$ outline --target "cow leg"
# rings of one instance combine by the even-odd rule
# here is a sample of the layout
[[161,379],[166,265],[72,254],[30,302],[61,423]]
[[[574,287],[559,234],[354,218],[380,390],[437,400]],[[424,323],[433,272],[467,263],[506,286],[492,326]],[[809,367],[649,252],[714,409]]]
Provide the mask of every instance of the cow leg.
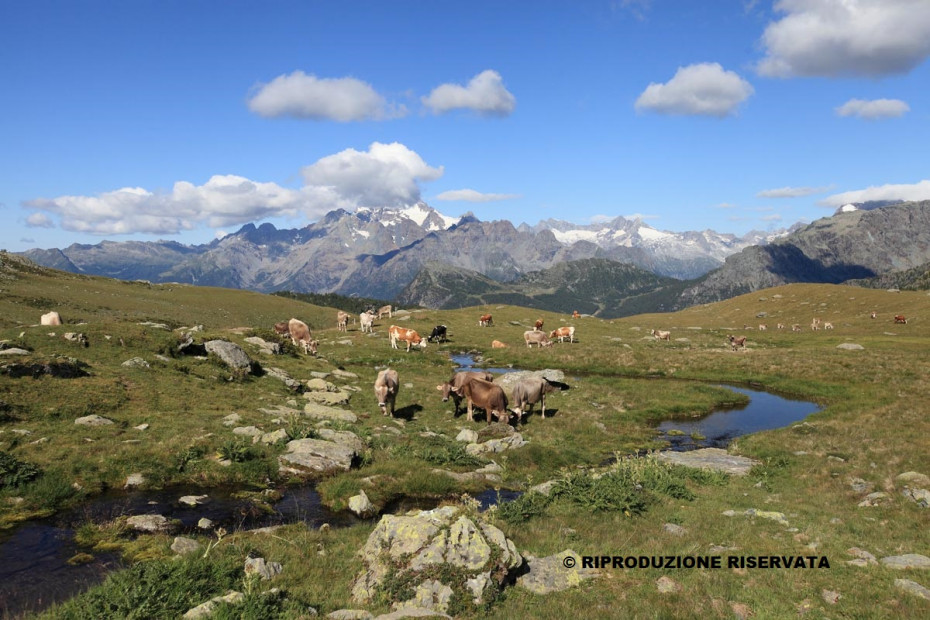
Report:
[[468,421],[472,421],[473,423],[473,404],[470,398],[469,397],[467,404],[467,417]]
[[545,393],[543,393],[541,397],[541,413],[542,419],[545,419]]

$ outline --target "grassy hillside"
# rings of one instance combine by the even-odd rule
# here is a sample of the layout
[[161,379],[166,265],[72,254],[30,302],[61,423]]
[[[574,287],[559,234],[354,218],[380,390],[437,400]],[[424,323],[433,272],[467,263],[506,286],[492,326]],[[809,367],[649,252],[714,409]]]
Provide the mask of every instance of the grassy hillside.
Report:
[[[230,412],[265,431],[314,432],[312,419],[268,414],[261,409],[301,408],[305,398],[271,376],[236,376],[215,361],[175,355],[180,326],[204,325],[195,339],[224,338],[239,344],[265,368],[279,367],[300,381],[341,366],[359,378],[328,379],[351,392],[350,408],[359,421],[329,426],[356,433],[366,445],[359,467],[320,481],[322,500],[338,510],[362,488],[379,508],[401,497],[455,499],[462,491],[482,491],[489,483],[461,482],[434,469],[466,473],[487,462],[466,460],[455,437],[462,428],[481,430],[485,423],[452,416],[451,403],[441,403],[435,387],[451,374],[450,352],[476,351],[489,366],[563,370],[571,390],[549,396],[550,417],[529,416],[520,430],[528,445],[492,456],[503,469],[500,488],[520,489],[598,465],[611,456],[661,447],[652,426],[661,419],[694,418],[734,399],[719,383],[751,384],[820,403],[825,408],[799,425],[740,438],[728,450],[761,462],[746,478],[696,479],[674,471],[690,494],[653,496],[643,513],[596,510],[597,497],[586,504],[561,499],[518,520],[494,517],[523,553],[545,556],[569,548],[586,555],[703,555],[717,544],[741,555],[823,555],[831,569],[605,570],[600,578],[560,593],[541,596],[510,588],[488,609],[465,609],[461,617],[558,618],[581,614],[603,617],[710,618],[750,617],[915,618],[930,614],[930,603],[895,587],[897,577],[927,583],[926,572],[847,564],[854,546],[880,557],[910,553],[930,555],[928,510],[903,497],[897,475],[914,470],[930,475],[930,423],[925,404],[930,396],[930,298],[924,292],[892,292],[833,285],[788,285],[678,312],[604,320],[505,305],[416,312],[376,322],[374,335],[332,328],[335,310],[242,291],[112,281],[38,269],[4,258],[0,271],[0,342],[29,350],[28,355],[2,358],[0,367],[75,359],[90,375],[71,379],[0,374],[0,451],[44,474],[0,487],[0,527],[50,512],[111,487],[121,487],[129,473],[143,473],[149,486],[239,484],[256,491],[271,486],[287,491],[275,461],[283,446],[240,444],[247,457],[226,467],[218,462],[235,438],[222,421]],[[361,566],[356,554],[375,524],[319,532],[297,524],[264,536],[235,533],[198,537],[212,543],[216,588],[243,587],[233,571],[250,552],[285,565],[275,583],[297,607],[312,605],[323,614],[352,605],[348,591]],[[82,528],[88,553],[118,548],[129,561],[144,561],[172,593],[185,593],[186,576],[204,568],[189,561],[158,563],[172,556],[170,535],[131,536],[119,521]],[[292,315],[307,321],[320,341],[320,358],[295,354],[263,356],[243,339],[252,332],[270,339],[269,325]],[[385,331],[392,322],[426,332],[439,322],[448,325],[451,342],[408,353],[389,348]],[[381,417],[371,386],[379,367],[397,368],[401,383],[396,420]],[[50,613],[49,617],[85,617],[97,600],[118,604],[124,584],[138,580],[140,570]],[[573,323],[579,342],[527,350],[521,335],[539,317],[548,329]],[[857,479],[888,495],[874,507],[858,507],[866,492],[854,488]],[[115,420],[111,427],[75,427],[74,418],[95,413]],[[59,310],[67,326],[36,327],[41,312]],[[782,512],[789,525],[743,514],[748,510]],[[729,334],[747,335],[747,350],[733,352],[725,341]],[[682,589],[670,595],[657,592],[657,579],[671,577]],[[269,609],[253,617],[296,617],[294,606]],[[65,330],[86,333],[88,348],[62,339]],[[813,316],[833,323],[835,330],[810,331]],[[671,342],[658,342],[648,334],[652,328],[672,331]],[[495,327],[478,327],[478,315],[493,313]],[[801,333],[774,329],[777,322],[803,325]],[[150,368],[122,366],[131,357],[143,357]],[[681,537],[665,531],[666,522],[685,528]],[[893,314],[906,314],[908,325],[893,325]],[[837,349],[843,343],[860,344],[863,350]],[[491,349],[494,338],[510,348]]]

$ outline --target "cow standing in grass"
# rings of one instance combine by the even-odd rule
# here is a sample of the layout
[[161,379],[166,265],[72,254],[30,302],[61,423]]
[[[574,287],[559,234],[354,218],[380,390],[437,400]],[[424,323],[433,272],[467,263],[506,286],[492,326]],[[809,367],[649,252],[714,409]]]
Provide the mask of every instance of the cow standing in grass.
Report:
[[652,329],[651,332],[656,340],[661,340],[670,341],[670,331],[663,331]]
[[738,348],[745,348],[746,340],[746,336],[736,337],[730,334],[729,338],[729,342],[731,346],[734,351]]
[[490,373],[479,371],[461,371],[454,374],[449,381],[437,386],[436,389],[442,392],[442,402],[447,402],[451,396],[454,403],[454,413],[458,416],[462,395],[458,392],[464,384],[472,379],[478,379],[493,383],[493,377]]
[[518,415],[518,424],[522,423],[522,417],[524,413],[529,413],[535,403],[541,402],[541,418],[545,419],[545,398],[546,394],[568,388],[563,384],[552,382],[543,377],[528,377],[517,382],[512,389],[513,412]]
[[500,386],[481,379],[474,378],[467,381],[456,391],[459,396],[467,399],[467,416],[469,421],[473,421],[473,407],[485,409],[489,426],[493,415],[500,419],[509,419],[508,404],[507,398],[503,390]]
[[399,380],[397,371],[389,368],[380,371],[374,384],[374,390],[380,408],[383,415],[388,416],[388,405],[390,408],[390,416],[394,416],[396,396],[399,390]]

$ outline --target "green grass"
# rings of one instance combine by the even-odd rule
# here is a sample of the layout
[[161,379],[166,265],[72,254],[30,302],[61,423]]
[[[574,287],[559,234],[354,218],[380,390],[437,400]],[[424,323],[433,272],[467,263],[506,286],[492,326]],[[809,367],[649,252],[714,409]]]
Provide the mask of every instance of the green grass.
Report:
[[[734,603],[748,606],[757,618],[795,617],[807,605],[806,617],[867,618],[926,616],[928,603],[894,589],[895,573],[882,567],[847,567],[847,549],[856,545],[876,554],[927,553],[926,511],[901,497],[893,478],[912,469],[929,475],[930,423],[925,407],[930,391],[930,323],[922,318],[930,301],[926,294],[823,285],[784,286],[672,314],[643,315],[607,321],[508,306],[485,306],[449,311],[421,311],[376,322],[375,336],[335,332],[335,310],[249,292],[121,282],[37,269],[1,270],[0,339],[31,351],[16,363],[46,362],[71,357],[86,365],[90,376],[72,379],[0,376],[0,451],[43,472],[39,477],[0,489],[0,527],[52,512],[122,484],[129,473],[142,472],[151,488],[185,483],[203,486],[280,482],[276,460],[284,446],[247,445],[254,458],[223,467],[215,456],[234,436],[222,420],[232,412],[242,416],[237,425],[312,434],[318,431],[313,420],[269,415],[259,410],[281,406],[302,409],[303,397],[272,377],[235,377],[213,361],[175,355],[179,332],[139,324],[148,320],[174,327],[205,326],[195,339],[224,338],[237,343],[263,365],[281,368],[299,381],[340,366],[359,375],[357,380],[329,380],[354,389],[349,408],[359,416],[355,424],[330,426],[354,431],[367,443],[361,468],[322,479],[317,487],[325,503],[338,510],[362,488],[377,507],[408,497],[434,502],[485,489],[488,484],[458,482],[433,470],[472,471],[477,463],[465,459],[454,438],[462,428],[481,429],[440,401],[435,388],[452,374],[448,354],[476,350],[489,366],[564,370],[570,389],[547,398],[547,419],[532,414],[520,430],[528,445],[490,457],[503,467],[503,488],[519,489],[557,478],[573,479],[576,493],[512,506],[516,516],[499,522],[521,551],[541,556],[571,548],[582,554],[696,555],[715,545],[735,546],[745,555],[818,553],[830,557],[830,571],[618,571],[564,592],[541,597],[507,587],[489,610],[465,612],[465,616],[558,618],[581,613],[603,617],[732,617]],[[636,482],[650,492],[641,511],[625,478],[596,483],[582,471],[611,457],[661,447],[653,428],[658,419],[689,419],[740,399],[716,383],[751,385],[818,402],[824,408],[801,424],[737,439],[729,450],[761,461],[747,478],[728,478],[686,470]],[[295,604],[316,606],[323,614],[351,605],[350,584],[361,567],[356,554],[373,527],[368,523],[326,534],[291,525],[269,537],[232,533],[217,543],[209,558],[240,568],[247,552],[256,550],[286,567],[275,583],[287,591],[286,601],[249,599],[248,609],[266,610],[270,617],[289,617]],[[243,339],[254,333],[270,338],[270,326],[293,315],[308,323],[321,343],[319,359],[291,353],[266,359]],[[91,548],[121,549],[141,567],[171,555],[167,536],[126,537],[116,525],[101,530]],[[385,331],[392,322],[426,333],[436,324],[448,324],[451,342],[408,353],[389,348]],[[541,316],[547,329],[574,323],[579,342],[540,350],[523,347],[522,332]],[[397,422],[380,415],[371,386],[378,369],[386,365],[400,372]],[[886,506],[863,510],[847,479],[863,478],[893,497]],[[185,596],[185,562],[162,562],[177,595]],[[771,521],[741,516],[749,508],[784,512],[794,532]],[[116,588],[97,591],[100,603],[126,601],[160,614]],[[56,328],[34,326],[41,312],[57,309],[68,324]],[[654,581],[665,574],[682,584],[680,595],[659,595]],[[76,427],[73,419],[93,413],[113,419],[109,427]],[[91,346],[82,348],[60,337],[66,330],[86,333]],[[725,339],[731,334],[748,335],[747,350],[732,352]],[[813,315],[834,323],[836,330],[813,332],[808,328]],[[843,597],[835,607],[822,601],[822,589],[838,590]],[[677,538],[661,530],[664,522],[680,524],[689,533]],[[137,356],[149,361],[150,369],[123,367],[121,362]],[[650,329],[670,329],[672,342],[654,341]],[[495,327],[478,328],[477,315],[493,312]],[[209,594],[192,586],[185,601],[204,602]],[[803,332],[774,330],[776,322],[802,324]],[[844,341],[863,345],[861,352],[836,349]],[[891,315],[907,314],[909,325],[893,325]],[[508,349],[491,349],[494,339],[508,343]],[[743,328],[767,322],[766,332]]]

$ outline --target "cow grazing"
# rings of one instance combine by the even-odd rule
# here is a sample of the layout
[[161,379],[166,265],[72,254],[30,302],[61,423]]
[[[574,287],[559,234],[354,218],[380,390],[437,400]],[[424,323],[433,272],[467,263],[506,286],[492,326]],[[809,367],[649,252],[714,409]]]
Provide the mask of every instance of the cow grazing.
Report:
[[814,331],[819,330],[821,325],[821,319],[816,317],[812,319],[811,328]]
[[784,330],[786,326],[782,323],[777,323],[777,329],[780,330]]
[[311,333],[307,324],[295,318],[291,318],[288,322],[288,332],[294,345],[302,348],[306,354],[310,354],[312,345]]
[[580,313],[576,310],[574,310],[572,314],[572,318],[575,319],[577,319],[581,317]]
[[823,325],[823,329],[826,330],[833,330],[834,328],[833,324],[830,322],[824,322]]
[[467,416],[469,421],[473,421],[473,407],[485,409],[488,423],[489,425],[493,414],[499,419],[504,418],[509,420],[508,403],[504,390],[500,386],[488,381],[476,378],[464,382],[456,391],[459,396],[467,399]]
[[539,331],[541,331],[541,329],[544,323],[544,319],[540,318],[535,321],[534,328],[534,330]]
[[380,319],[386,314],[391,319],[393,315],[393,309],[391,305],[385,305],[377,310],[377,318]]
[[652,329],[651,332],[656,340],[665,340],[670,342],[670,331],[663,331]]
[[372,333],[373,329],[373,322],[376,316],[368,311],[365,311],[359,315],[359,319],[360,327],[361,332],[366,332]]
[[801,330],[801,325],[796,323],[792,325],[792,331],[795,332],[800,332]]
[[407,346],[406,351],[410,351],[411,346],[416,346],[425,349],[427,344],[425,340],[421,338],[417,332],[413,330],[391,325],[389,329],[389,336],[392,348],[398,349],[397,342],[400,340],[406,342]]
[[62,325],[62,321],[59,313],[55,311],[51,311],[47,313],[40,316],[40,324],[44,326],[58,326]]
[[877,313],[873,311],[870,314],[870,318],[872,319],[876,319],[877,317]]
[[455,373],[450,380],[443,384],[439,385],[436,389],[442,392],[442,402],[447,402],[451,396],[453,400],[455,408],[455,415],[458,415],[460,405],[462,398],[458,391],[464,383],[473,379],[478,379],[489,382],[493,382],[493,377],[490,373],[478,371],[464,371]]
[[498,340],[493,340],[491,344],[492,349],[493,348],[508,348],[508,345]]
[[433,342],[435,338],[437,342],[447,342],[447,325],[439,325],[434,327],[431,334],[427,339],[428,342]]
[[347,332],[347,327],[350,314],[341,310],[337,312],[337,331]]
[[767,329],[767,325],[765,324],[759,324],[758,328],[760,332],[761,331],[766,331]]
[[571,344],[573,343],[574,339],[575,326],[563,326],[565,327],[560,327],[550,332],[549,337],[552,340],[558,338],[559,342],[562,343],[565,337],[569,338]]
[[399,390],[399,381],[397,371],[389,368],[380,371],[374,384],[374,391],[380,408],[383,415],[388,415],[388,404],[390,407],[390,415],[394,416],[396,396]]
[[278,322],[274,324],[273,328],[276,334],[283,336],[289,336],[289,331],[288,322],[282,321],[283,322]]
[[895,315],[893,320],[895,324],[907,324],[907,320],[904,315]]
[[539,347],[548,347],[552,345],[552,342],[545,333],[537,330],[529,330],[524,332],[524,340],[528,348],[531,348],[532,344],[535,344]]
[[529,377],[516,383],[512,389],[513,405],[512,411],[518,416],[518,424],[522,423],[522,417],[524,413],[529,413],[535,403],[540,402],[542,418],[545,419],[545,398],[546,394],[568,388],[567,385],[550,381],[543,377]]
[[493,325],[492,314],[484,314],[486,315],[481,315],[478,322],[478,326],[483,326],[485,327]]
[[738,337],[738,338],[730,334],[729,341],[731,346],[734,351],[738,348],[745,348],[746,340],[746,336]]

